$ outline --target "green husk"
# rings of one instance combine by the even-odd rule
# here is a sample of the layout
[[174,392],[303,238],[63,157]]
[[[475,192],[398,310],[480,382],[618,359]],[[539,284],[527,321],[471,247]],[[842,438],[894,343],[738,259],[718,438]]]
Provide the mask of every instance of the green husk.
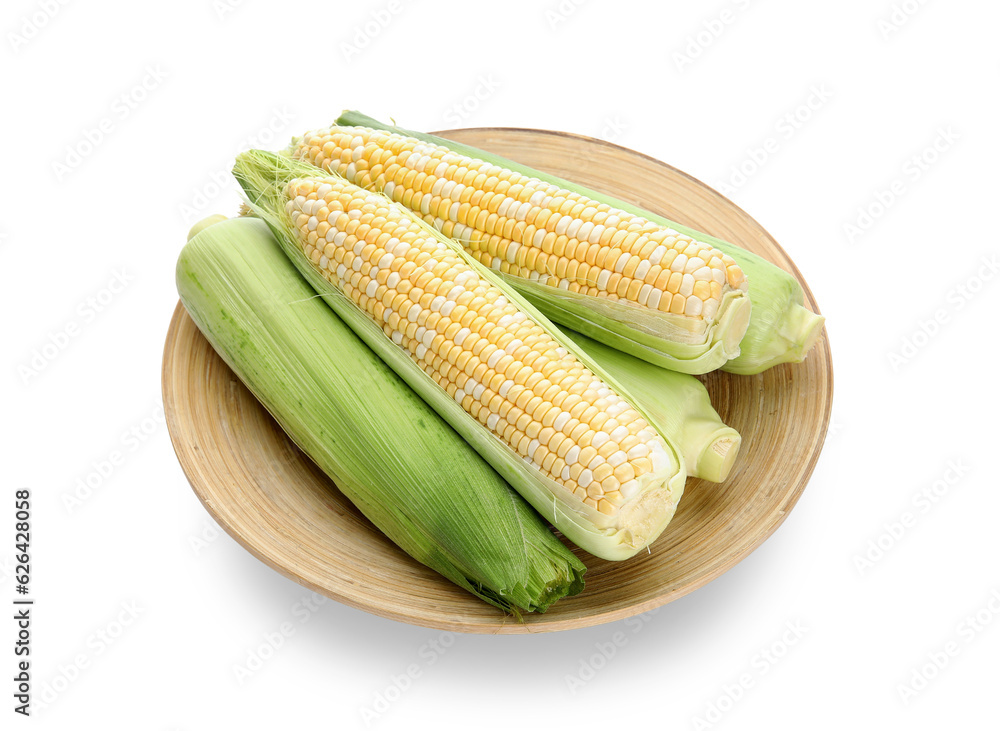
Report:
[[[818,339],[823,329],[824,317],[804,308],[804,295],[800,284],[792,275],[764,259],[733,244],[705,234],[627,202],[479,149],[432,135],[384,124],[359,112],[345,110],[334,124],[344,126],[362,126],[394,132],[448,147],[457,153],[470,156],[535,177],[671,228],[709,244],[732,257],[743,270],[750,284],[749,298],[752,304],[748,325],[739,346],[739,355],[720,366],[724,371],[746,375],[759,373],[775,365],[786,362],[801,362]],[[576,321],[565,324],[601,341],[661,366],[689,373],[704,373],[708,370],[692,370],[656,357],[656,345],[647,348],[623,347],[620,339],[605,331],[602,321],[588,327],[585,322]],[[561,322],[559,313],[552,312],[552,319]]]
[[723,422],[711,403],[708,391],[697,378],[660,367],[576,333],[567,330],[566,334],[629,390],[630,394],[642,404],[651,418],[652,426],[672,440],[682,452],[689,476],[715,482],[726,480],[736,460],[741,444],[741,434]]
[[585,567],[548,529],[538,516],[478,455],[345,325],[315,294],[281,250],[265,223],[252,217],[218,222],[195,234],[182,251],[177,266],[177,286],[185,308],[213,346],[293,440],[334,481],[342,492],[386,535],[411,556],[487,602],[506,611],[545,611],[555,600],[581,592]]
[[[610,560],[622,560],[632,556],[657,538],[672,517],[683,490],[686,473],[683,457],[677,447],[664,437],[672,465],[640,483],[640,495],[614,516],[609,517],[567,495],[565,488],[525,463],[520,456],[470,415],[452,398],[343,293],[324,278],[315,265],[306,258],[285,208],[284,186],[295,178],[324,178],[329,174],[305,163],[266,151],[250,150],[238,155],[233,172],[247,195],[249,207],[270,226],[282,248],[313,288],[344,322],[485,458],[513,488],[570,540],[594,555]],[[467,255],[461,245],[436,231],[406,209],[398,209],[459,256],[542,328],[652,422],[641,406],[620,384],[499,277]]]

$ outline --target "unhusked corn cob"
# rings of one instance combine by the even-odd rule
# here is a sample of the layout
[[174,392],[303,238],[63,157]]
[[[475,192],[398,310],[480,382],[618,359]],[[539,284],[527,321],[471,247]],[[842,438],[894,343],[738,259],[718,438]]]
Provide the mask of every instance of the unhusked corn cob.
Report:
[[692,237],[537,178],[404,135],[362,127],[333,127],[304,134],[292,156],[342,176],[363,188],[378,191],[418,213],[441,232],[460,241],[479,262],[503,274],[551,318],[596,336],[605,335],[588,327],[588,318],[596,316],[619,337],[638,340],[636,348],[652,348],[668,366],[689,372],[707,372],[735,356],[749,317],[746,277],[731,257]]
[[251,217],[197,225],[177,264],[177,286],[185,308],[211,344],[293,440],[336,483],[338,488],[384,533],[411,556],[487,602],[509,611],[542,611],[559,598],[580,592],[585,567],[483,460],[322,302],[286,257],[264,223]]
[[[736,245],[705,234],[614,197],[479,149],[432,135],[391,126],[355,111],[345,111],[335,122],[342,126],[360,126],[406,135],[431,144],[443,145],[458,154],[480,159],[580,194],[617,209],[642,217],[708,244],[731,257],[740,266],[750,283],[749,298],[752,302],[749,324],[739,347],[739,355],[721,366],[721,370],[741,374],[756,374],[781,363],[802,361],[819,338],[823,330],[824,318],[804,307],[803,289],[796,278],[776,265]],[[640,337],[634,338],[640,347],[634,347],[598,316],[592,317],[589,322],[579,317],[576,326],[570,321],[577,313],[568,310],[562,320],[550,311],[549,316],[577,330],[608,344],[659,365],[690,373],[696,372],[682,363],[671,363],[656,346]]]
[[575,542],[596,555],[612,559],[630,556],[656,538],[672,515],[683,484],[684,467],[677,449],[656,432],[622,390],[571,342],[499,280],[467,258],[461,248],[382,195],[366,191],[337,176],[326,176],[307,165],[256,150],[238,156],[235,172],[248,195],[252,209],[270,223],[307,278],[337,311],[460,431],[544,515]]

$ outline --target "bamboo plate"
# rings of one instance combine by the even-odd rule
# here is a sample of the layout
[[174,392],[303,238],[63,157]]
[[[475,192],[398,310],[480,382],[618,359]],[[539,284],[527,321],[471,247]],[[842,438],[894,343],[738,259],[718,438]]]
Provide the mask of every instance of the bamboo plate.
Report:
[[[715,372],[704,378],[720,416],[743,435],[743,450],[728,481],[720,485],[690,479],[674,520],[649,552],[620,563],[603,561],[576,550],[588,568],[584,591],[518,623],[411,559],[381,535],[292,443],[211,348],[179,303],[166,338],[162,378],[167,422],[177,456],[197,495],[215,520],[254,556],[284,575],[321,594],[381,616],[426,627],[477,633],[532,633],[591,626],[639,614],[679,598],[719,576],[753,551],[781,524],[801,494],[817,462],[829,422],[832,399],[832,358],[824,336],[804,363],[779,366],[754,377]],[[803,284],[808,308],[820,311],[791,259],[755,220],[709,187],[670,166],[633,151],[601,141],[569,134],[525,129],[481,128],[448,131],[443,136],[491,151],[622,198],[723,239],[735,241],[795,274]]]

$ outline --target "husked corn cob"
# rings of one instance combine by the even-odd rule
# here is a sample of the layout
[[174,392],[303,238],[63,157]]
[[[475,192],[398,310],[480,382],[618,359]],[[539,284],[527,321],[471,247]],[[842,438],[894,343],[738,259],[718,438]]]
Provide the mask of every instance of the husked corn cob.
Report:
[[305,253],[327,279],[360,308],[468,413],[549,478],[561,483],[584,503],[610,516],[638,492],[640,479],[669,465],[665,446],[641,415],[467,264],[385,199],[362,191],[341,178],[316,178],[293,180],[285,188],[286,212],[294,224]]
[[[824,318],[804,307],[804,293],[797,279],[776,265],[732,243],[712,237],[630,203],[482,150],[432,135],[391,126],[356,111],[345,111],[336,121],[336,125],[348,127],[360,126],[404,135],[435,145],[443,145],[456,154],[479,159],[579,194],[622,211],[639,216],[710,245],[733,259],[741,268],[750,284],[749,297],[753,304],[746,332],[739,346],[739,355],[722,365],[721,370],[741,374],[756,374],[781,363],[802,361],[819,338],[823,330]],[[706,372],[698,367],[707,363],[711,357],[664,347],[638,334],[627,339],[597,313],[584,317],[576,306],[556,313],[554,303],[547,308],[537,293],[532,299],[553,319],[614,347],[661,366],[688,373]]]
[[284,254],[263,221],[251,218],[198,223],[177,262],[177,287],[186,310],[215,349],[280,424],[285,432],[377,527],[408,554],[489,603],[509,611],[543,611],[561,597],[580,592],[585,567],[465,441],[426,404],[322,302]]
[[305,134],[295,156],[339,175],[365,189],[375,189],[426,217],[444,234],[460,240],[478,261],[499,271],[571,291],[614,300],[622,299],[641,306],[680,315],[714,317],[721,303],[723,287],[747,289],[746,278],[731,257],[712,251],[708,245],[581,195],[476,159],[450,153],[446,148],[396,134],[360,127],[338,127]]
[[[648,349],[650,332],[661,338],[663,365],[690,372],[707,372],[735,356],[749,317],[746,277],[731,257],[688,235],[537,178],[404,135],[362,127],[333,127],[304,134],[292,156],[342,176],[362,188],[378,191],[416,212],[442,233],[459,241],[476,260],[504,275],[552,319],[597,337],[606,336],[605,327],[627,340],[638,338]],[[590,318],[598,315],[603,328],[595,331]]]
[[496,277],[470,260],[460,247],[382,195],[362,189],[340,177],[325,175],[307,165],[256,150],[239,156],[235,172],[248,195],[251,207],[275,229],[285,248],[309,280],[345,320],[464,435],[503,476],[574,542],[604,558],[625,558],[645,546],[659,534],[672,515],[683,484],[684,468],[678,451],[655,430],[622,390],[570,341]]

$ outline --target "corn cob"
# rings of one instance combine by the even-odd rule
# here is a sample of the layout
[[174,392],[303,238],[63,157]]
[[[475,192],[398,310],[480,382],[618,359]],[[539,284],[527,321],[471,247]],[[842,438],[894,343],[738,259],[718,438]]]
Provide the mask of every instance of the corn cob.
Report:
[[250,208],[270,225],[286,253],[337,314],[490,462],[497,471],[570,540],[603,559],[618,560],[634,555],[657,537],[672,517],[686,477],[683,460],[677,449],[654,430],[626,392],[574,344],[493,273],[474,262],[460,246],[380,194],[363,190],[337,176],[327,176],[306,164],[261,151],[249,151],[238,156],[234,172],[249,199]]
[[643,405],[654,428],[677,445],[683,455],[688,476],[721,483],[727,479],[739,452],[742,439],[738,431],[724,423],[712,405],[707,389],[697,378],[656,366],[574,332],[565,331],[570,338],[629,391],[630,395]]
[[499,476],[321,301],[288,260],[262,221],[246,218],[229,220],[206,227],[186,244],[177,263],[177,286],[186,309],[213,346],[295,442],[335,482],[343,493],[384,533],[411,556],[492,605],[508,610],[543,611],[560,597],[580,592],[585,568]]
[[[750,282],[749,297],[752,302],[749,324],[739,346],[740,354],[720,367],[724,371],[747,375],[759,373],[781,363],[802,361],[818,339],[823,329],[824,318],[804,308],[804,292],[795,277],[759,256],[733,244],[705,234],[629,203],[479,149],[427,134],[387,125],[356,111],[346,111],[334,123],[341,126],[360,126],[412,137],[429,144],[445,146],[456,154],[480,159],[490,164],[514,171],[590,198],[600,203],[643,218],[653,223],[670,228],[713,247],[734,260]],[[630,347],[619,338],[605,336],[571,322],[564,322],[568,326],[636,356],[665,367],[686,372],[695,372],[666,361],[658,355],[654,347]],[[561,321],[555,312],[549,314],[556,321]]]
[[553,184],[406,136],[364,127],[335,127],[305,134],[291,156],[343,176],[363,188],[375,190],[413,210],[441,232],[460,241],[478,262],[501,273],[546,315],[564,325],[621,348],[642,353],[658,364],[688,373],[703,373],[715,369],[737,355],[750,315],[746,277],[732,258],[697,239]]

